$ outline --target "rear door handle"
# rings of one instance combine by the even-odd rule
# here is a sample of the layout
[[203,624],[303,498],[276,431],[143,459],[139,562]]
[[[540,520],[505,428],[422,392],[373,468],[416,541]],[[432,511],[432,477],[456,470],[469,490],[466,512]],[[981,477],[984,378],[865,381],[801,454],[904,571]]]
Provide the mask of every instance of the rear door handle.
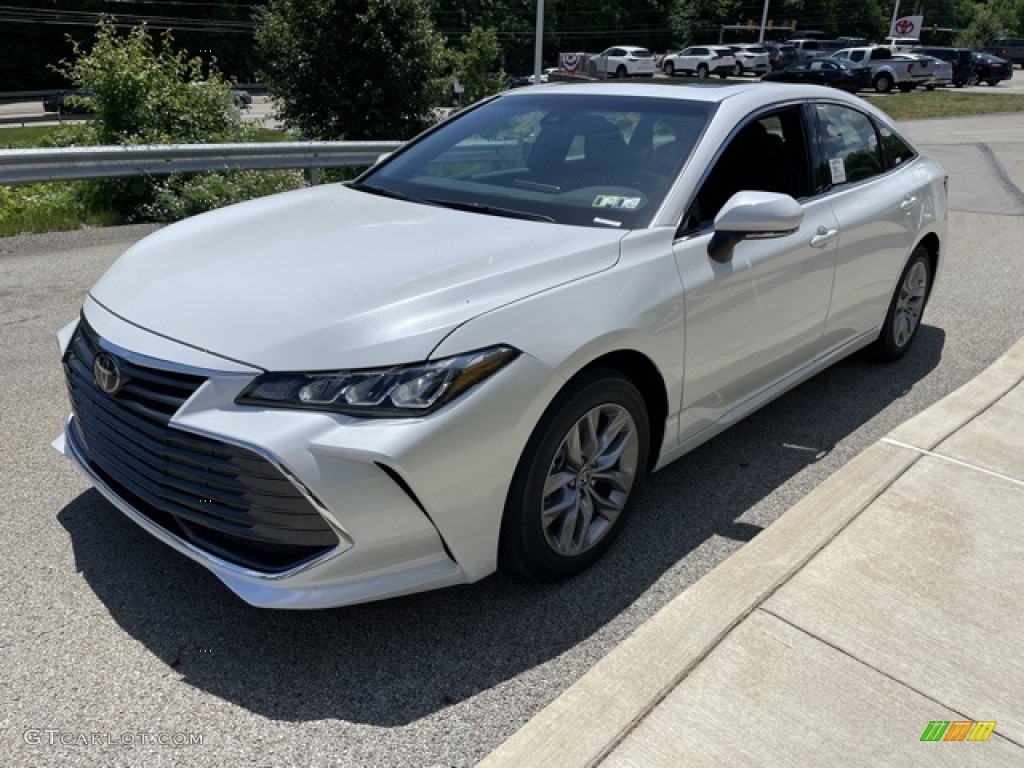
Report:
[[819,226],[816,235],[810,239],[810,246],[817,248],[823,248],[838,237],[838,229],[830,229],[823,226]]
[[908,213],[916,206],[918,201],[916,197],[911,196],[903,200],[903,201],[900,205],[901,210]]

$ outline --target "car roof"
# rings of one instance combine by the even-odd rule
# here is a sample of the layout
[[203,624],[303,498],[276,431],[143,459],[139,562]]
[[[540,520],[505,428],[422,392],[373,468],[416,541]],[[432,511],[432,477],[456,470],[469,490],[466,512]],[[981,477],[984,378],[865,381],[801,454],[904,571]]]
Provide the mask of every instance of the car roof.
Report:
[[[614,96],[639,96],[648,98],[679,99],[710,103],[722,103],[729,100],[747,102],[753,107],[786,99],[819,98],[847,101],[846,94],[824,86],[800,84],[723,81],[713,82],[659,81],[624,82],[609,81],[597,81],[584,83],[559,82],[527,87],[503,92],[499,98],[525,98],[542,93],[563,93]],[[855,97],[850,97],[850,101],[859,104],[864,103]]]

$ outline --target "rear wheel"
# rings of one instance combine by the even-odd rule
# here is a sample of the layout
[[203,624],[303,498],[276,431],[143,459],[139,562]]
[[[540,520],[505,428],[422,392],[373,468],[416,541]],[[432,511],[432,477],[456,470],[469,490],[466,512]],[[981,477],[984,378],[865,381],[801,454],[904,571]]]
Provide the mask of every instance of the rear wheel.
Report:
[[663,70],[666,75],[670,77],[674,76],[675,72],[675,67],[673,62],[667,62],[664,66]]
[[734,75],[738,77],[742,76],[744,73],[744,69],[741,63],[737,62],[734,66]]
[[927,250],[922,246],[918,246],[913,252],[899,279],[881,331],[872,348],[876,358],[887,363],[901,358],[910,347],[916,335],[929,295],[933,274],[931,258]]
[[892,77],[885,73],[878,75],[874,81],[874,87],[876,92],[884,94],[891,92],[894,82]]
[[999,81],[994,79],[990,79],[988,80],[987,81],[988,85],[993,87],[997,85]]
[[529,578],[542,581],[565,579],[584,570],[607,550],[623,526],[631,504],[646,477],[649,443],[649,420],[644,400],[632,382],[614,370],[594,370],[558,396],[549,408],[532,435],[517,466],[509,491],[501,527],[499,563]]

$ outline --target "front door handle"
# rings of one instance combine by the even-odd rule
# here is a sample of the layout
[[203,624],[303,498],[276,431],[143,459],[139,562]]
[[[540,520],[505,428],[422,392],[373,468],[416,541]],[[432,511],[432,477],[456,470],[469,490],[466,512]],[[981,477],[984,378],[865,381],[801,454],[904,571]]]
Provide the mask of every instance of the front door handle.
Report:
[[817,233],[810,241],[810,246],[817,248],[823,248],[838,237],[838,229],[834,228],[830,229],[823,226],[818,226]]
[[918,201],[916,197],[911,196],[903,200],[903,201],[900,205],[901,210],[908,213],[916,206]]

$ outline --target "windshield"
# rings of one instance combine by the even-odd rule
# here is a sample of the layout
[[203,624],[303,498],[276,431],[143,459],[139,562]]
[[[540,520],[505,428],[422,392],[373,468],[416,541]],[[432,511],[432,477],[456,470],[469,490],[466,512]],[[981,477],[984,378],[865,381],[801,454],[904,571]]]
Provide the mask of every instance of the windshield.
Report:
[[671,98],[600,95],[562,92],[501,97],[454,118],[361,176],[351,187],[368,192],[488,214],[547,220],[562,224],[629,229],[646,228],[695,145],[714,110],[714,104]]

